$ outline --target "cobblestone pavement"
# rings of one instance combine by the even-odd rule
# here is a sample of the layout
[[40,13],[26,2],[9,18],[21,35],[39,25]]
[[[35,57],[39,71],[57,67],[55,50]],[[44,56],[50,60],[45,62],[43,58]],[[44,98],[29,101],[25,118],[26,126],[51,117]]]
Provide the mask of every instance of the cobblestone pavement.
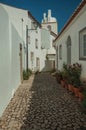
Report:
[[0,120],[0,130],[20,130],[20,129],[23,124],[23,120],[25,119],[26,113],[28,109],[28,105],[30,104],[31,95],[32,95],[31,91],[29,91],[32,86],[32,85],[34,78],[34,74],[33,77],[32,75],[28,81],[24,81],[24,83],[18,87],[18,88],[13,97],[10,101],[7,107],[6,108],[6,109],[2,115],[1,119]]
[[24,124],[21,129],[22,130],[86,130],[86,115],[83,115],[85,114],[81,112],[81,109],[79,101],[65,89],[58,85],[55,79],[55,78],[48,74],[39,74],[35,77],[33,85],[30,91],[34,92],[32,97],[30,107],[29,105],[28,110],[26,115],[26,119],[24,120]]
[[21,85],[16,92],[13,98],[7,107],[7,108],[2,117],[1,125],[3,130],[86,130],[86,116],[83,112],[82,114],[81,104],[78,100],[77,98],[76,98],[64,88],[62,88],[59,84],[58,85],[54,76],[53,78],[50,74],[46,73],[40,73],[35,76],[35,79],[33,75],[28,82],[28,83]]

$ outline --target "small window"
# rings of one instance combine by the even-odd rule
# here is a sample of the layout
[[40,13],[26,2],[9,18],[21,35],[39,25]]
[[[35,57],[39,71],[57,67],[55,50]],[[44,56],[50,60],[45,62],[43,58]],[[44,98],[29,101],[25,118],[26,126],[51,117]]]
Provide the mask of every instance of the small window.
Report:
[[62,59],[62,45],[60,45],[59,48],[59,59]]
[[49,30],[50,32],[51,30],[51,26],[49,24],[47,27]]
[[38,39],[35,39],[35,48],[38,49]]
[[80,47],[79,58],[81,60],[86,60],[86,28],[85,28],[79,32],[79,49]]
[[34,59],[34,52],[31,52],[31,61],[35,60]]
[[84,34],[83,37],[83,54],[86,58],[86,34]]

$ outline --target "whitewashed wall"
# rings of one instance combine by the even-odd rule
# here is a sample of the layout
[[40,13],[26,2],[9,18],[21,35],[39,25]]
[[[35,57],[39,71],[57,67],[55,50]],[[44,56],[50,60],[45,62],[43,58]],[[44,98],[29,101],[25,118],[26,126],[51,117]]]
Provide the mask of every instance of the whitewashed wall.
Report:
[[[40,33],[40,29],[38,26],[37,30],[30,30],[29,29],[28,34],[30,37],[30,42],[28,41],[29,42],[28,47],[28,57],[29,55],[28,60],[29,60],[28,63],[29,68],[33,71],[36,71],[37,66],[36,65],[36,58],[38,57],[40,61],[40,71],[41,69],[41,40]],[[31,52],[35,53],[34,54],[34,58],[33,63],[32,65],[31,58]],[[35,39],[39,40],[38,41],[38,47],[36,50],[35,43]]]
[[[1,4],[0,5],[0,47],[1,45],[0,50],[0,115],[1,117],[2,113],[9,102],[14,92],[17,88],[21,82],[20,77],[20,58],[19,54],[20,52],[20,48],[19,46],[21,42],[23,46],[23,48],[26,41],[26,25],[29,24],[29,20],[28,18],[27,11],[21,10],[22,9],[17,9],[12,7]],[[25,66],[25,60],[24,58],[25,56],[23,52],[23,69]],[[23,24],[22,22],[22,18],[24,19]]]
[[53,40],[56,38],[54,36],[50,35],[50,47],[48,51],[48,54],[56,54],[55,48],[53,46]]
[[[68,36],[72,37],[71,38],[71,64],[78,62],[79,63],[82,65],[82,78],[85,78],[86,80],[86,61],[80,60],[79,59],[79,31],[83,29],[85,26],[86,28],[86,5],[79,13],[76,17],[71,23],[60,36],[57,40],[56,42],[56,46],[58,46],[58,69],[61,70],[63,65],[63,62],[67,63],[67,47],[66,45]],[[59,46],[62,45],[62,60],[59,59]]]
[[58,23],[56,22],[51,21],[53,22],[48,23],[50,22],[44,23],[42,23],[42,28],[44,28],[48,29],[47,26],[50,25],[51,26],[51,30],[56,34],[58,34]]
[[[5,5],[2,4],[3,8],[4,7],[8,14],[10,20],[12,24],[16,30],[19,36],[22,40],[23,47],[23,49],[26,43],[26,25],[28,25],[31,29],[31,19],[28,18],[28,12],[29,11],[20,9]],[[23,68],[27,67],[26,66],[25,62],[25,58],[24,49],[23,50]],[[23,22],[22,20],[23,18]]]
[[9,95],[10,91],[9,93],[10,82],[11,84],[10,79],[11,75],[9,74],[12,74],[8,72],[10,72],[11,59],[10,58],[10,51],[11,51],[10,49],[9,36],[10,38],[9,33],[9,19],[8,15],[2,6],[0,4],[0,115],[2,114],[3,108],[4,110],[7,104],[8,99],[9,101]]
[[[31,17],[28,17],[28,11],[26,10],[19,9],[9,6],[2,4],[0,4],[0,47],[1,45],[0,50],[0,115],[1,117],[2,113],[9,102],[13,94],[14,93],[21,82],[20,73],[20,55],[19,57],[20,50],[20,46],[19,48],[20,43],[22,44],[23,64],[23,69],[26,69],[26,50],[25,52],[26,44],[26,25],[28,25],[28,28],[31,29],[31,21],[32,21]],[[45,63],[47,51],[46,49],[41,49],[41,43],[42,45],[41,36],[41,30],[38,26],[37,33],[35,30],[31,32],[30,33],[30,38],[31,40],[29,45],[28,43],[28,66],[31,70],[32,69],[31,58],[31,52],[34,52],[33,71],[35,71],[37,67],[36,64],[36,58],[39,58],[40,62],[40,71],[42,71],[45,67]],[[38,39],[38,49],[35,48],[35,39]],[[55,51],[51,49],[50,52],[51,54],[51,51]],[[52,41],[52,36],[50,40]],[[28,34],[29,36],[29,31]],[[23,18],[23,22],[22,20]]]

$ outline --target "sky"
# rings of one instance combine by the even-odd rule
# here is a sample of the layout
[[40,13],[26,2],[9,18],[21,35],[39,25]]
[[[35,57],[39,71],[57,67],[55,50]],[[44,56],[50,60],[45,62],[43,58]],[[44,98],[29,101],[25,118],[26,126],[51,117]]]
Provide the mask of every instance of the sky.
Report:
[[31,13],[36,19],[37,20],[41,23],[41,22],[43,18],[43,13],[46,13],[47,15],[48,9],[50,9],[52,10],[52,17],[55,17],[57,19],[58,23],[58,31],[60,32],[64,26],[67,21],[73,13],[74,11],[82,0],[0,0],[0,2],[6,4],[19,8],[27,10],[29,10]]

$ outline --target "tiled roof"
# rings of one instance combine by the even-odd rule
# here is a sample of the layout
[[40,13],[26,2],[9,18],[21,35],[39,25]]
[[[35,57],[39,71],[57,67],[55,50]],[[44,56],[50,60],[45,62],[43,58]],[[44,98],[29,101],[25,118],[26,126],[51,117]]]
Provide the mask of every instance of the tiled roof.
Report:
[[63,32],[74,19],[78,14],[84,6],[86,4],[86,0],[82,0],[82,1],[78,7],[72,15],[68,21],[65,25],[62,30],[58,35],[54,41],[55,42]]

